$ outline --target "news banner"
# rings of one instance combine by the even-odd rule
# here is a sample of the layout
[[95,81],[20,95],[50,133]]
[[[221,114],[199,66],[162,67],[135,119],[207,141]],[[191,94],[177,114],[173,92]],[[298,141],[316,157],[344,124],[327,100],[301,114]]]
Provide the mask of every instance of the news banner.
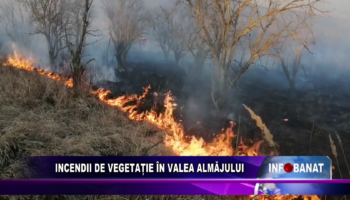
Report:
[[188,157],[184,156],[178,157],[133,157],[115,156],[97,157],[81,156],[75,157],[60,156],[56,157],[28,157],[25,161],[30,179],[8,180],[0,180],[0,195],[7,195],[140,195],[288,195],[340,195],[350,194],[350,180],[332,180],[332,164],[330,158],[322,156],[262,156],[252,157],[238,156],[216,157],[212,156],[208,157],[198,156]]

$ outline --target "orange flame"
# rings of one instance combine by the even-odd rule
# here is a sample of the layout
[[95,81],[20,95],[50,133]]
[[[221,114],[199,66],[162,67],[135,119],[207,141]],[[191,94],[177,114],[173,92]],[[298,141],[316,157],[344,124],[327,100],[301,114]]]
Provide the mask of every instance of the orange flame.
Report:
[[106,91],[102,89],[92,92],[97,95],[100,100],[111,106],[119,108],[128,114],[129,119],[138,121],[145,120],[158,127],[164,129],[168,133],[165,137],[165,145],[171,149],[176,155],[185,156],[214,155],[229,156],[234,154],[234,150],[232,146],[232,140],[234,136],[232,129],[234,124],[232,121],[231,127],[218,136],[211,142],[207,143],[201,138],[198,139],[193,136],[186,136],[183,126],[174,119],[173,112],[177,106],[174,102],[174,98],[172,97],[170,92],[167,93],[164,101],[165,111],[159,115],[153,110],[140,113],[137,112],[138,105],[124,106],[128,103],[134,101],[140,101],[145,98],[151,88],[147,86],[143,95],[139,97],[136,95],[126,96],[122,96],[115,99],[110,99],[106,98],[112,93],[110,91]]
[[21,57],[20,57],[15,49],[15,45],[12,45],[13,51],[14,49],[14,54],[8,58],[7,62],[9,63],[7,64],[17,68],[22,69],[29,71],[34,71],[34,68],[31,66],[34,66],[34,62],[33,60],[29,58],[30,59],[21,59]]
[[[127,106],[128,103],[133,102],[141,102],[149,93],[150,87],[146,87],[143,95],[138,97],[137,95],[123,96],[113,99],[107,99],[111,92],[100,89],[91,92],[95,95],[103,102],[111,106],[119,109],[126,113],[131,120],[140,121],[145,120],[167,131],[168,133],[165,137],[165,144],[168,148],[172,149],[175,154],[181,156],[209,156],[214,155],[223,156],[238,155],[258,156],[257,152],[262,142],[255,143],[252,147],[248,147],[241,141],[239,151],[235,153],[232,144],[232,140],[234,136],[232,128],[235,124],[231,121],[231,128],[226,129],[211,142],[207,143],[201,138],[197,138],[193,136],[186,136],[183,126],[174,119],[173,112],[177,106],[174,102],[174,98],[172,97],[170,92],[166,94],[164,104],[166,108],[165,112],[159,115],[153,110],[140,113],[137,112],[138,104]],[[51,79],[58,81],[64,81],[64,84],[68,87],[73,87],[73,83],[72,79],[66,79],[62,76],[39,69],[34,68],[34,63],[32,59],[21,59],[15,50],[15,46],[13,46],[14,50],[14,55],[10,56],[4,66],[10,66],[29,71],[36,71],[40,74],[48,77]],[[303,196],[304,199],[310,199],[320,200],[320,198],[315,195],[311,196]],[[290,198],[276,195],[274,199],[292,199]],[[291,196],[296,198],[298,196]]]
[[73,80],[71,79],[66,80],[61,76],[58,74],[57,74],[47,71],[40,69],[35,68],[32,66],[35,66],[35,63],[33,59],[27,59],[22,57],[18,55],[15,45],[12,45],[12,47],[14,51],[13,55],[10,55],[7,60],[7,63],[4,64],[4,66],[11,66],[16,68],[25,70],[30,71],[35,71],[42,75],[46,76],[51,79],[58,81],[65,81],[65,85],[68,87],[73,87]]
[[[91,92],[95,95],[103,102],[111,106],[122,110],[131,120],[140,121],[144,120],[164,130],[168,133],[165,137],[164,142],[166,147],[170,148],[176,155],[183,156],[207,156],[214,155],[227,156],[234,155],[235,152],[232,146],[232,140],[234,137],[233,129],[234,123],[231,123],[231,127],[225,130],[212,141],[208,143],[202,138],[197,138],[193,136],[187,136],[181,123],[177,122],[173,115],[173,111],[177,108],[170,91],[167,93],[164,101],[165,111],[164,113],[158,114],[153,110],[140,113],[137,112],[138,105],[149,93],[150,87],[146,87],[143,96],[131,95],[126,95],[113,99],[107,97],[112,93],[103,89],[99,89]],[[67,80],[60,75],[51,73],[46,71],[34,68],[34,64],[33,60],[20,58],[14,48],[14,54],[8,58],[7,66],[11,66],[30,71],[37,71],[39,74],[44,75],[56,81],[65,81],[65,85],[68,87],[73,87],[73,83],[71,79]],[[256,151],[248,148],[244,145],[240,145],[242,150],[241,152],[236,152],[236,155],[257,155]],[[126,105],[131,102],[136,102],[136,105]]]

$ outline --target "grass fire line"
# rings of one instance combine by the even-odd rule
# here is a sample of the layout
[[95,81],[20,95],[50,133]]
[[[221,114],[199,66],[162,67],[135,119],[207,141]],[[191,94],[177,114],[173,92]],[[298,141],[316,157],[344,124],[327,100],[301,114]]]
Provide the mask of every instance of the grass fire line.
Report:
[[119,173],[142,173],[143,176],[146,173],[205,173],[244,173],[244,163],[221,163],[217,162],[213,163],[161,163],[157,161],[156,163],[93,163],[55,163],[55,173]]

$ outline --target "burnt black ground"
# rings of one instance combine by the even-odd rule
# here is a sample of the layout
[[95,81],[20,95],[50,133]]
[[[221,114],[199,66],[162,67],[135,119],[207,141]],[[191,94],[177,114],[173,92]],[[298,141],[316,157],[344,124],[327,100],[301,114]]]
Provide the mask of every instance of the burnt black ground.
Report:
[[[151,93],[156,92],[163,97],[170,90],[179,105],[175,115],[182,122],[187,133],[202,137],[207,140],[211,140],[223,128],[227,127],[231,119],[236,122],[235,133],[239,131],[246,144],[261,139],[261,132],[242,105],[244,104],[251,108],[256,114],[260,116],[273,135],[275,141],[279,146],[279,155],[321,155],[330,156],[335,166],[334,178],[340,178],[339,167],[343,178],[350,178],[345,161],[343,152],[335,134],[338,133],[341,139],[346,159],[350,159],[350,93],[346,86],[348,82],[340,81],[336,82],[317,81],[313,88],[306,89],[302,88],[292,93],[289,89],[264,78],[263,74],[258,76],[250,75],[243,78],[238,87],[231,91],[229,104],[225,110],[219,114],[214,109],[210,96],[210,79],[203,78],[199,80],[186,75],[186,72],[177,66],[165,63],[130,63],[127,75],[123,73],[119,74],[118,83],[112,82],[102,82],[96,85],[111,90],[114,96],[119,96],[125,94],[142,94],[142,88],[151,85]],[[330,149],[329,133],[335,142],[338,153],[339,166],[338,167]],[[141,110],[150,109],[154,104],[154,97],[150,94]],[[231,113],[230,117],[226,116]]]

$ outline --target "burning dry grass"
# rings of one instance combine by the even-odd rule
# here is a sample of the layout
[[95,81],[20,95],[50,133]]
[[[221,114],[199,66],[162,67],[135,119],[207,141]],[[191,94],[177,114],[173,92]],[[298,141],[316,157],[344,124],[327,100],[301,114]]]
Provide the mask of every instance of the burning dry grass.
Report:
[[[85,91],[77,95],[70,89],[60,83],[34,73],[7,67],[0,67],[0,115],[0,179],[6,179],[21,178],[24,174],[21,158],[27,155],[146,155],[169,155],[170,153],[161,145],[151,148],[155,144],[161,139],[164,133],[144,122],[132,122],[119,111],[99,102],[96,97]],[[44,197],[40,196],[20,196],[16,197],[10,196],[3,199],[130,199],[224,199],[220,197],[205,197],[195,196],[191,197],[181,196],[77,196]],[[243,199],[248,199],[248,197],[236,197]]]
[[[233,155],[232,146],[230,146],[229,151],[221,151],[214,146],[223,142],[225,149],[231,144],[232,131],[226,131],[211,143],[205,143],[202,139],[190,138],[185,139],[183,130],[180,124],[176,123],[172,117],[171,109],[168,109],[162,118],[157,118],[151,113],[136,114],[134,107],[121,107],[125,113],[109,108],[119,101],[127,102],[124,97],[111,100],[105,98],[106,91],[100,91],[98,98],[108,105],[101,104],[94,94],[90,94],[89,87],[78,94],[69,88],[70,84],[63,85],[61,79],[56,79],[54,74],[50,74],[44,71],[36,70],[39,74],[25,68],[16,66],[24,71],[9,67],[0,67],[0,159],[0,178],[20,178],[24,176],[21,158],[28,155],[168,155],[172,154],[179,155],[210,155],[210,152],[216,152],[220,155]],[[83,196],[35,197],[23,196],[21,197],[9,197],[5,199],[233,199],[249,199],[249,196],[222,197],[210,196],[126,196]],[[296,196],[258,197],[258,199],[295,199]],[[189,148],[183,148],[181,142],[188,146],[198,147],[197,149]],[[169,95],[167,105],[173,105]],[[166,132],[172,132],[178,134],[169,136]],[[164,140],[165,144],[154,145]],[[154,127],[143,121],[151,122]],[[132,96],[128,98],[143,98]]]
[[[164,102],[165,112],[159,114],[154,110],[142,112],[138,112],[139,106],[149,93],[149,87],[145,89],[144,94],[140,96],[134,95],[127,95],[111,99],[109,98],[111,92],[100,89],[90,92],[99,98],[99,100],[112,107],[114,107],[124,112],[128,117],[130,119],[134,121],[146,121],[165,131],[164,140],[165,146],[172,150],[177,155],[197,156],[216,155],[227,156],[236,154],[237,155],[257,155],[257,152],[253,149],[249,149],[243,144],[235,151],[239,151],[235,153],[232,144],[232,140],[235,136],[232,129],[234,124],[232,121],[232,127],[222,131],[212,142],[208,143],[203,140],[204,139],[186,135],[182,124],[176,121],[173,115],[173,112],[177,106],[170,92],[166,94]],[[73,87],[72,80],[64,77],[57,74],[53,74],[49,72],[34,68],[35,64],[35,61],[19,56],[16,50],[15,46],[13,46],[14,54],[9,56],[4,66],[10,66],[28,71],[35,71],[42,75],[59,82],[63,82],[68,87]],[[136,105],[127,105],[132,102],[136,102]],[[158,96],[158,94],[154,94],[153,95]]]
[[[0,145],[0,178],[17,178],[22,175],[16,173],[21,172],[19,160],[22,156],[27,155],[141,155],[152,146],[159,141],[164,133],[145,123],[141,122],[132,123],[118,111],[101,104],[95,97],[84,91],[79,94],[75,93],[58,82],[52,81],[40,75],[5,67],[0,67],[0,88],[2,92],[0,94],[0,131],[1,129]],[[162,151],[157,145],[146,153],[152,155],[160,155]]]

